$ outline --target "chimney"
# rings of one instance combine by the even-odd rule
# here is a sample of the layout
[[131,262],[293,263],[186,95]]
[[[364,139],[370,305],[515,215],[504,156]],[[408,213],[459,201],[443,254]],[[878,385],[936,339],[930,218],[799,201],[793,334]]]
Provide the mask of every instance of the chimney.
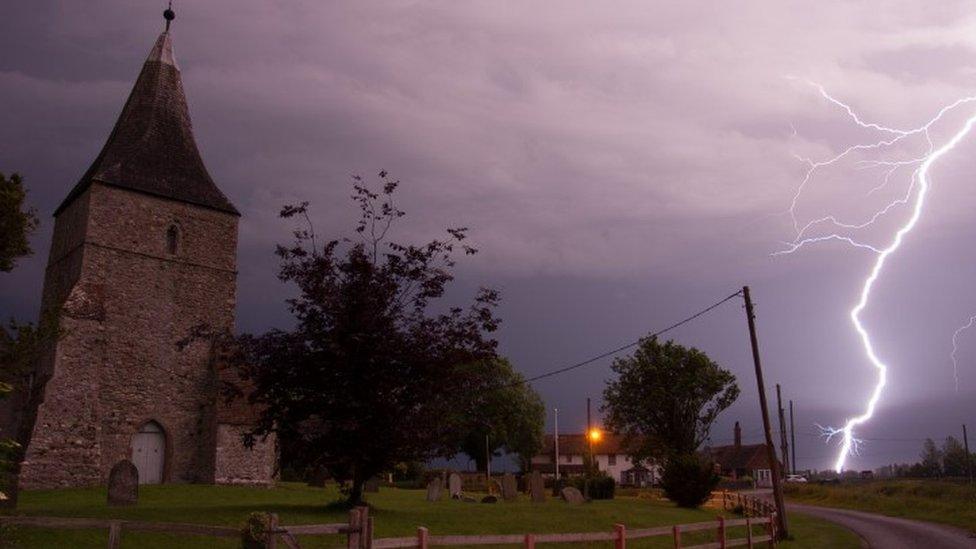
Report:
[[740,424],[736,420],[734,428],[734,445],[737,450],[740,448],[742,443],[741,438],[741,429]]

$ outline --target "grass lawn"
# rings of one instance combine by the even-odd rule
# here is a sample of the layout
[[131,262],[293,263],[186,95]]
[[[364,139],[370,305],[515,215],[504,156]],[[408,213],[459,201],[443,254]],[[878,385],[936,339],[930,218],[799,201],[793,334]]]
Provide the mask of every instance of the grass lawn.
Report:
[[923,520],[951,525],[970,530],[976,529],[976,485],[930,480],[890,480],[836,485],[788,484],[786,494],[790,501],[873,512],[891,516]]
[[[615,522],[634,528],[713,520],[717,513],[715,509],[687,510],[657,499],[625,497],[573,507],[553,498],[544,504],[533,504],[525,497],[514,503],[472,504],[448,500],[434,503],[425,502],[425,491],[388,488],[370,496],[377,537],[409,536],[415,534],[417,526],[428,526],[432,535],[450,534],[578,532],[611,530]],[[346,511],[325,505],[340,497],[334,487],[320,489],[285,483],[273,489],[195,485],[141,486],[139,506],[127,508],[106,507],[104,488],[22,492],[18,514],[32,515],[111,518],[167,522],[182,522],[238,526],[250,511],[278,512],[283,524],[342,522],[348,516]],[[793,515],[791,525],[795,539],[782,547],[860,547],[858,538],[844,529],[813,518]],[[20,547],[105,547],[108,531],[64,530],[47,530],[20,528],[17,533]],[[122,547],[237,547],[237,540],[184,536],[124,533]],[[303,547],[333,547],[344,543],[344,538],[324,536],[300,538]],[[672,547],[670,537],[628,542],[633,547]],[[704,532],[697,537],[685,538],[691,543],[709,541]],[[741,538],[744,532],[729,532]]]

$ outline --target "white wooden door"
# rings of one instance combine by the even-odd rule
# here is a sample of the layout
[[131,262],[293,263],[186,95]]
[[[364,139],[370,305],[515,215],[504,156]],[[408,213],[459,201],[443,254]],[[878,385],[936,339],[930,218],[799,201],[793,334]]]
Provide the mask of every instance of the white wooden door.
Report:
[[165,451],[165,435],[159,425],[154,422],[148,422],[140,428],[139,432],[133,437],[132,448],[132,461],[136,466],[139,473],[139,484],[157,484],[162,482]]

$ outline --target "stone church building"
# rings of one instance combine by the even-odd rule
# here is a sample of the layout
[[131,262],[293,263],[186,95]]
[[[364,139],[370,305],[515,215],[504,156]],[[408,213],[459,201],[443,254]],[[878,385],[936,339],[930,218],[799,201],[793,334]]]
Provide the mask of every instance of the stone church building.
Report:
[[215,184],[204,165],[194,139],[187,104],[168,28],[157,40],[103,149],[55,212],[55,227],[45,276],[42,310],[58,310],[62,333],[42,359],[32,377],[32,404],[23,418],[5,418],[8,429],[16,420],[22,439],[28,442],[20,474],[22,489],[105,484],[112,465],[125,458],[137,465],[141,483],[233,483],[264,484],[273,481],[277,465],[276,441],[259,439],[251,450],[243,446],[241,435],[254,421],[254,410],[242,399],[227,403],[218,386],[231,375],[219,366],[218,355],[210,341],[195,340],[185,346],[179,345],[198,325],[231,332],[234,327],[239,212]]

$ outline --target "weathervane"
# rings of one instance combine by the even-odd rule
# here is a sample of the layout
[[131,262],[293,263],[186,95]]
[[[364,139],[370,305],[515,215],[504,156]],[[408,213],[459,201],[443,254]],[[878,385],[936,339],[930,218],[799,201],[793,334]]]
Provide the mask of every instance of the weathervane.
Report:
[[171,22],[175,19],[175,13],[172,9],[172,0],[170,0],[167,8],[163,13],[166,24],[165,31],[168,32],[170,27]]

